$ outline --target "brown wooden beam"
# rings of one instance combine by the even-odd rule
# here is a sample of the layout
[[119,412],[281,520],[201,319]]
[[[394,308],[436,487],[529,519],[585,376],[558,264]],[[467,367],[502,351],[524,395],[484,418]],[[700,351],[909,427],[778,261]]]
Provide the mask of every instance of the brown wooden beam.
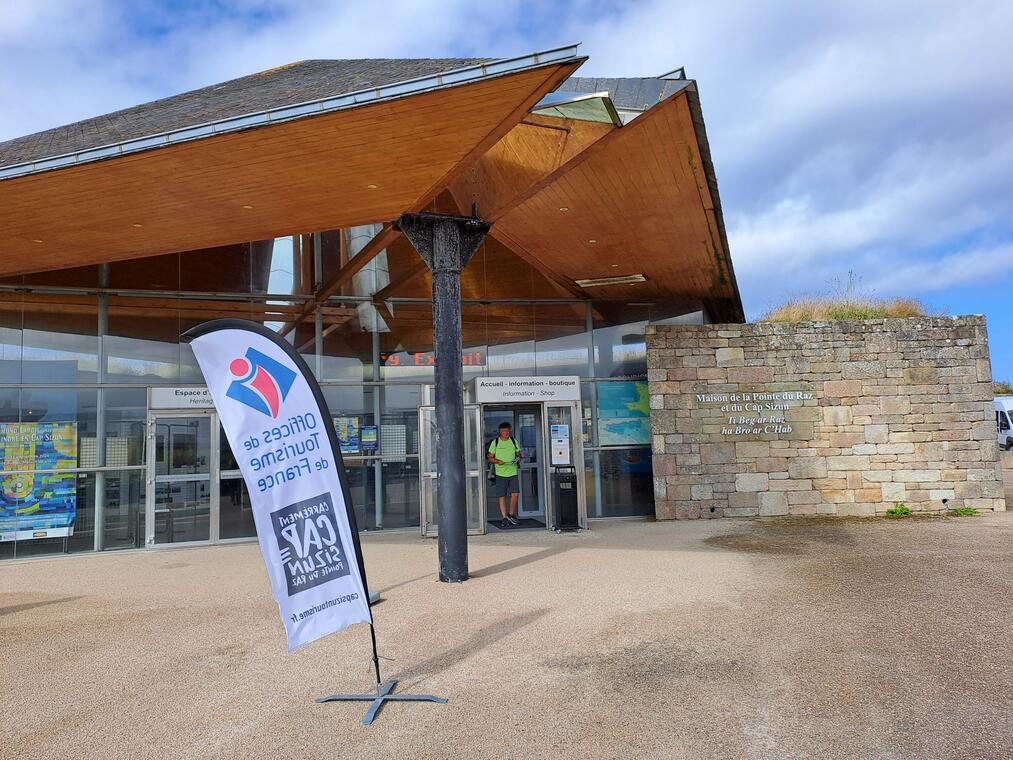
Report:
[[308,316],[313,313],[318,304],[326,300],[366,266],[389,245],[400,236],[400,232],[393,227],[391,223],[385,222],[378,233],[346,264],[331,278],[318,289],[312,302],[307,303],[301,312],[297,314],[293,321],[287,324],[279,331],[282,336],[286,335]]

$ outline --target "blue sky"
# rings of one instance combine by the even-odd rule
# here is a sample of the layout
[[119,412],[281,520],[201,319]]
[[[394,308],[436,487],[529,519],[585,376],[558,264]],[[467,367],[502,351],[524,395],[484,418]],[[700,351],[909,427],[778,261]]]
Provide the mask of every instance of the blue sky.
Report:
[[875,296],[914,296],[935,312],[987,314],[995,377],[1013,378],[1011,300],[1004,295],[1013,285],[1013,70],[1013,3],[968,0],[958,3],[894,0],[807,3],[676,0],[532,2],[520,0],[387,0],[383,2],[268,1],[114,2],[103,0],[0,0],[0,140],[13,137],[304,58],[506,56],[578,41],[590,59],[582,74],[649,77],[682,65],[698,82],[720,186],[733,259],[749,317],[788,296],[821,292],[853,271]]

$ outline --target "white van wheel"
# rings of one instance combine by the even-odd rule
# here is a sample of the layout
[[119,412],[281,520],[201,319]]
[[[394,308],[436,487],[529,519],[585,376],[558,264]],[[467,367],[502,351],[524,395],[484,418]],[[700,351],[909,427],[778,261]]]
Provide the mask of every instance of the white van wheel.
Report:
[[1010,451],[1013,447],[1013,438],[1007,438],[1006,440],[1005,447],[1004,447],[1006,451]]

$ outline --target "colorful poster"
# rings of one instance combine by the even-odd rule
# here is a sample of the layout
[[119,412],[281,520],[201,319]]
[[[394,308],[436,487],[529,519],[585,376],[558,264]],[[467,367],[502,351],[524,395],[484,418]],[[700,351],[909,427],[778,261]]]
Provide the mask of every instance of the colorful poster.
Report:
[[76,423],[27,422],[0,424],[0,531],[0,541],[24,540],[72,536],[76,512],[76,475],[72,473],[24,473],[25,470],[57,470],[72,469],[77,466],[77,438]]
[[334,426],[339,441],[340,451],[343,454],[355,454],[359,453],[360,447],[360,425],[358,417],[336,417],[334,420]]
[[377,451],[378,447],[378,430],[377,426],[362,426],[361,431],[361,448],[363,453],[373,453]]
[[602,446],[618,446],[647,445],[651,443],[649,395],[647,382],[632,381],[603,382],[597,385],[598,405],[598,444]]

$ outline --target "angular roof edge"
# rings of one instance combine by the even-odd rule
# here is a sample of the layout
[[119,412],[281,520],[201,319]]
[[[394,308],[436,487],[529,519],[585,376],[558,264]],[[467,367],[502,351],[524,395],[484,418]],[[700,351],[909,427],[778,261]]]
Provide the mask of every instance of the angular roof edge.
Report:
[[493,60],[434,74],[349,92],[333,94],[327,97],[202,123],[122,141],[95,146],[0,167],[0,181],[179,143],[356,107],[430,91],[448,88],[554,64],[568,63],[579,59],[576,43],[516,57]]

